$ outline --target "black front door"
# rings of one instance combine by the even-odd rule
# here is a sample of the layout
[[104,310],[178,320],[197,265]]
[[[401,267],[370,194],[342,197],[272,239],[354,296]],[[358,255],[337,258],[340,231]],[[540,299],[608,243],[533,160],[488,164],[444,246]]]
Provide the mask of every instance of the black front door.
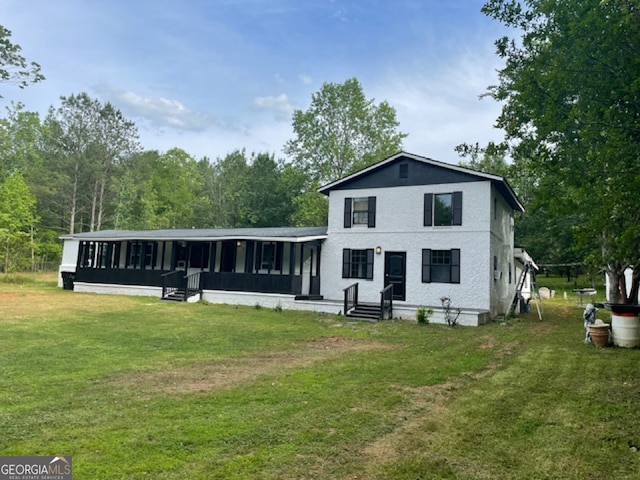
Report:
[[384,286],[393,285],[393,299],[405,301],[406,279],[406,252],[385,252],[385,265]]

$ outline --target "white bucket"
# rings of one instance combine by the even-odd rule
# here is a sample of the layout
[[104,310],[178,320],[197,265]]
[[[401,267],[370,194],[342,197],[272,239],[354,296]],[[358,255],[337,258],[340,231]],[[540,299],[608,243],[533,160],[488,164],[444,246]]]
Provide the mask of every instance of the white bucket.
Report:
[[613,345],[621,347],[632,348],[640,346],[640,320],[637,314],[629,313],[612,313],[612,321],[611,325]]

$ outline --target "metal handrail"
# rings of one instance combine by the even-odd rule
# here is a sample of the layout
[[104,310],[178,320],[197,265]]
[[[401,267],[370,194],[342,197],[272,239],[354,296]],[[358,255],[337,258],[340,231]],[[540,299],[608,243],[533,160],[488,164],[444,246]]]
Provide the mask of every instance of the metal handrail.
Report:
[[[163,298],[171,294],[176,291],[180,290],[183,285],[181,281],[184,277],[182,275],[185,271],[172,271],[162,274],[161,277],[163,279],[162,296]],[[180,277],[177,276],[180,275]]]
[[346,315],[348,311],[357,306],[358,300],[358,283],[356,283],[344,289],[343,288],[344,294],[344,315]]
[[184,277],[186,280],[185,299],[191,296],[202,292],[200,285],[201,270],[188,275]]
[[389,284],[380,292],[381,296],[380,305],[380,320],[388,319],[392,319],[393,305],[393,284]]
[[185,300],[192,296],[202,292],[201,285],[201,271],[200,271],[185,275],[183,269],[162,274],[163,281],[162,298],[181,290],[183,293],[182,298]]

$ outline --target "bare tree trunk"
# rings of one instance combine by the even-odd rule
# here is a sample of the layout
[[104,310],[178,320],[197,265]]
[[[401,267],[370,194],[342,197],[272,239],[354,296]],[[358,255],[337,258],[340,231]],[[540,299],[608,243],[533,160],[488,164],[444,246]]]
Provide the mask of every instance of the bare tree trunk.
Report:
[[34,239],[34,230],[33,219],[32,219],[30,227],[30,239],[31,261],[31,266],[32,272],[36,272],[35,256]]
[[106,177],[103,177],[100,182],[100,188],[98,200],[98,210],[96,226],[96,230],[100,230],[102,228],[102,224],[104,213],[105,192],[106,188]]
[[10,247],[9,249],[10,243],[10,236],[8,232],[7,235],[6,249],[5,256],[5,263],[4,272],[8,274],[9,267],[9,263]]
[[638,297],[640,290],[640,265],[636,265],[633,270],[632,279],[632,283],[630,293],[627,302],[630,303],[635,304],[639,303],[639,297]]
[[618,264],[614,265],[610,264],[607,267],[606,273],[609,281],[609,287],[608,296],[609,302],[616,304],[617,303],[625,303],[626,299],[626,291],[622,292],[620,287],[624,285],[624,269],[622,265]]
[[89,230],[94,232],[96,220],[96,212],[98,200],[99,182],[97,179],[94,184],[93,192],[92,196],[91,205],[91,209],[90,226]]
[[79,174],[79,163],[76,161],[74,172],[74,179],[72,187],[72,194],[70,215],[69,224],[69,233],[75,233],[75,218],[77,209],[77,205]]

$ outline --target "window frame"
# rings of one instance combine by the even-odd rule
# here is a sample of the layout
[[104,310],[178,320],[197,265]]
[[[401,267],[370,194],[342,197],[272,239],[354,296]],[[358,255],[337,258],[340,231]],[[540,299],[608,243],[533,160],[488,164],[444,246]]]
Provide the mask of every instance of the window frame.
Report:
[[352,225],[368,225],[369,221],[369,204],[368,197],[353,197],[352,218]]
[[374,264],[374,249],[343,249],[343,259],[342,278],[354,278],[368,280],[373,280]]
[[[463,195],[463,191],[454,191],[452,192],[440,192],[436,193],[432,192],[424,194],[423,219],[423,226],[435,227],[450,226],[462,226],[462,215]],[[450,222],[436,223],[436,217],[437,213],[436,204],[438,196],[443,196],[445,195],[451,195],[451,218]]]
[[[346,197],[344,204],[344,215],[343,224],[344,228],[350,228],[355,225],[359,227],[364,226],[368,228],[374,228],[376,225],[376,196],[369,196],[367,197]],[[360,208],[356,211],[355,207],[357,202],[361,205],[366,201],[367,207],[366,211]],[[357,223],[355,220],[357,215],[361,216],[366,212],[366,221],[359,220]]]
[[[460,248],[444,250],[440,249],[422,249],[422,283],[438,283],[461,284],[461,279],[460,268],[461,260]],[[434,265],[438,266],[439,269],[446,270],[443,266],[448,264],[448,279],[444,280],[440,279],[434,280]],[[442,254],[445,258],[448,254],[449,264],[433,262],[436,256],[441,256]]]

